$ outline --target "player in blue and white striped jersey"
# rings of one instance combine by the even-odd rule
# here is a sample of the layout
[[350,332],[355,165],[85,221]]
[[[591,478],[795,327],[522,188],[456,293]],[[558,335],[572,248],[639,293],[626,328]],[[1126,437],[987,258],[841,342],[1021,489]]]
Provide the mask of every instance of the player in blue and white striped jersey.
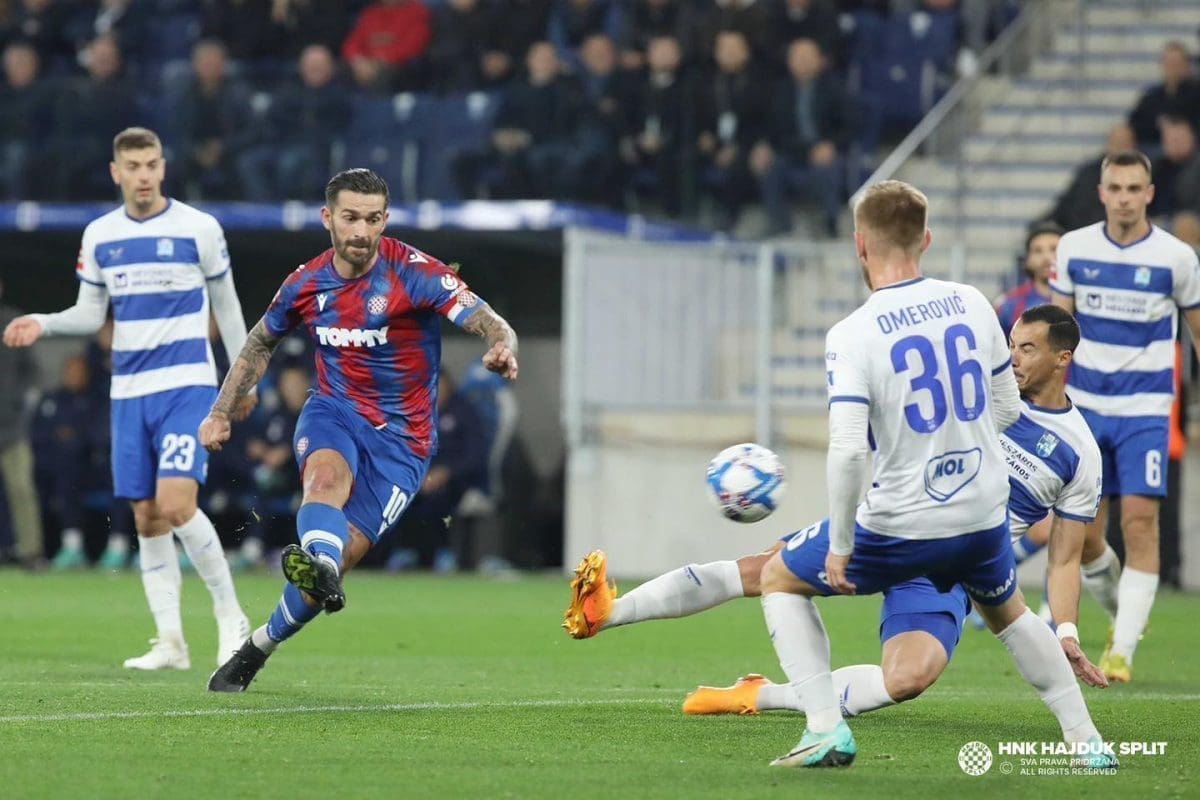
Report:
[[[1150,161],[1138,151],[1125,151],[1104,159],[1099,193],[1106,210],[1106,221],[1064,234],[1059,244],[1056,267],[1051,279],[1056,304],[1076,314],[1083,335],[1069,379],[1070,392],[1095,435],[1103,457],[1105,497],[1120,496],[1126,562],[1118,593],[1118,610],[1109,647],[1100,662],[1110,680],[1130,681],[1134,651],[1148,620],[1159,580],[1158,510],[1167,485],[1169,415],[1174,396],[1174,342],[1181,308],[1195,341],[1200,342],[1200,263],[1192,248],[1149,222],[1145,210],[1154,197]],[[1106,501],[1093,524],[1102,530],[1107,525]]]
[[[180,616],[181,573],[171,533],[175,532],[212,595],[219,633],[218,665],[228,659],[249,633],[249,623],[238,602],[223,550],[211,521],[197,506],[198,488],[207,475],[207,450],[196,445],[198,428],[217,394],[216,370],[208,339],[210,308],[232,363],[246,339],[246,327],[230,271],[230,263],[222,229],[212,216],[162,195],[165,164],[158,135],[144,128],[129,128],[115,136],[111,173],[123,196],[124,204],[86,226],[76,270],[80,285],[77,304],[59,313],[26,315],[11,322],[3,334],[8,346],[28,346],[44,335],[90,335],[103,326],[110,300],[114,317],[112,397],[112,461],[115,494],[131,501],[135,516],[144,589],[158,631],[148,654],[125,660],[124,667],[145,670],[191,667]],[[238,410],[244,418],[256,401],[252,394]]]

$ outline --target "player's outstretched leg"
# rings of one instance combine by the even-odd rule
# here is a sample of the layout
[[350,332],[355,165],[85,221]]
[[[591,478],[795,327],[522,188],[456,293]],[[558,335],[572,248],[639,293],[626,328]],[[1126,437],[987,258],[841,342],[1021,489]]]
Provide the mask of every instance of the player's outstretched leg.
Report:
[[170,533],[157,536],[139,536],[139,555],[143,585],[148,604],[156,625],[157,633],[149,652],[139,657],[124,660],[124,668],[144,670],[175,669],[190,669],[190,656],[183,636],[180,611],[181,575],[173,539]]
[[[763,711],[782,710],[802,712],[803,708],[795,691],[789,683],[775,683],[759,674],[752,673],[738,679],[731,687],[701,686],[687,696],[683,704],[683,713],[690,715],[717,715],[724,714],[755,715]],[[853,665],[832,671],[835,692],[840,700],[840,709],[843,717],[851,717],[896,704],[897,700],[888,693],[883,669],[878,665]]]
[[219,642],[217,658],[217,665],[224,664],[250,633],[250,622],[239,605],[229,565],[216,531],[212,523],[202,510],[197,509],[190,520],[174,528],[174,533],[178,537],[201,579],[205,582],[213,601],[213,612],[218,624]]
[[723,561],[688,565],[659,576],[618,597],[615,585],[606,580],[607,558],[603,551],[596,550],[586,556],[577,567],[571,584],[572,600],[564,616],[563,626],[574,639],[588,638],[605,629],[649,620],[685,617],[709,609],[733,599],[758,595],[758,574],[772,551],[732,561]]
[[210,677],[208,687],[209,691],[230,692],[244,691],[278,646],[299,631],[302,627],[320,614],[322,607],[309,604],[296,586],[289,583],[285,585],[283,595],[267,623],[255,630],[227,660]]

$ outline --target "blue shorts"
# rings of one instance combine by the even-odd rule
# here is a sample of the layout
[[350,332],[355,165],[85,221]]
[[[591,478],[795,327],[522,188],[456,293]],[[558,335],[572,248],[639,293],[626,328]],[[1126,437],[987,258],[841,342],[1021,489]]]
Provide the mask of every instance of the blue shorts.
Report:
[[[925,576],[939,592],[949,593],[960,580],[969,594],[983,605],[1001,605],[1016,591],[1015,561],[1011,547],[1008,520],[995,528],[942,539],[911,540],[877,534],[855,525],[854,551],[847,568],[847,579],[856,585],[857,594],[871,594],[883,591],[914,578]],[[784,562],[791,572],[826,596],[836,594],[825,581],[825,561],[829,546],[829,520],[825,519],[789,536],[781,553]]]
[[1138,495],[1161,497],[1166,495],[1169,443],[1169,418],[1164,416],[1140,417],[1118,417],[1102,415],[1080,407],[1081,412],[1100,448],[1103,472],[1102,491],[1105,496]]
[[344,510],[348,521],[375,544],[395,525],[423,483],[430,460],[413,454],[409,441],[387,429],[377,430],[351,406],[324,395],[313,395],[302,409],[295,432],[293,449],[302,475],[307,455],[322,449],[332,449],[341,454],[350,466],[354,482]]
[[949,660],[959,640],[965,618],[970,609],[969,599],[961,584],[955,584],[949,592],[939,592],[932,582],[925,578],[916,578],[886,589],[880,615],[880,638],[881,644],[900,634],[913,631],[923,631],[935,637],[942,645]]
[[216,387],[188,386],[138,397],[111,400],[112,443],[111,458],[115,496],[132,500],[154,498],[158,478],[192,478],[202,485],[207,477],[208,451],[198,445],[198,429],[218,395]]

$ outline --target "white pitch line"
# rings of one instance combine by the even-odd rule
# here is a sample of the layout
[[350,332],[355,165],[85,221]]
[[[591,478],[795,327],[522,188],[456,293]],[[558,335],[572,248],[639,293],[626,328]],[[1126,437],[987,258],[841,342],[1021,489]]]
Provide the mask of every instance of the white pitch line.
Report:
[[607,705],[663,705],[665,700],[658,698],[633,698],[622,699],[556,699],[503,702],[431,702],[400,704],[303,706],[265,708],[224,708],[156,711],[124,711],[0,716],[0,724],[149,719],[328,713],[372,713],[440,710],[474,710],[494,708],[532,708]]

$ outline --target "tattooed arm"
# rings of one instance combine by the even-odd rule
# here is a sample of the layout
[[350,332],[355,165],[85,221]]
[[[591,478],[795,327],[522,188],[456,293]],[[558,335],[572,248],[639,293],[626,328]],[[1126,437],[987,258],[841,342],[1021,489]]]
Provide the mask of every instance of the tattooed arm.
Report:
[[518,343],[516,334],[512,327],[487,304],[482,304],[477,312],[470,317],[463,326],[464,330],[474,333],[485,339],[489,346],[488,352],[483,356],[482,361],[485,367],[511,381],[515,381],[518,374],[518,364],[517,359]]
[[231,432],[230,419],[240,402],[258,383],[265,371],[274,350],[280,340],[270,333],[261,319],[249,333],[245,343],[225,378],[218,396],[208,416],[201,425],[199,431],[201,444],[211,451],[220,450],[223,443],[228,440]]

